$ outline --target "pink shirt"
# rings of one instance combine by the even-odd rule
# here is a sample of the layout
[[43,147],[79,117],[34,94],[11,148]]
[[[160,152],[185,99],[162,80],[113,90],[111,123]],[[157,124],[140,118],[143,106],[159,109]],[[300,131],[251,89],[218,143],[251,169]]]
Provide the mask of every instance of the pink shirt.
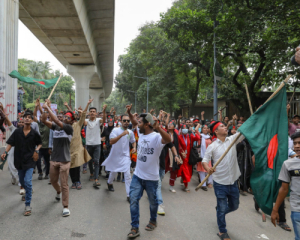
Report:
[[296,132],[296,129],[300,129],[300,126],[298,125],[293,124],[295,123],[289,123],[288,128],[289,134],[290,136]]

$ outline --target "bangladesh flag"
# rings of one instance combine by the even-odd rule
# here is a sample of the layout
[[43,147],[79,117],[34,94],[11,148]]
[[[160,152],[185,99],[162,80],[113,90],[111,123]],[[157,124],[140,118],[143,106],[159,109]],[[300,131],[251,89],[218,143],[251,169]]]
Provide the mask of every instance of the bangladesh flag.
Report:
[[271,215],[273,207],[273,202],[275,202],[277,197],[278,191],[281,185],[278,179],[278,176],[284,161],[288,159],[288,121],[286,107],[287,100],[286,99],[286,87],[284,86],[275,96],[261,107],[238,129],[247,139],[251,146],[255,156],[255,168],[250,179],[251,186],[257,203],[264,213]]
[[18,71],[14,70],[8,75],[11,76],[9,77],[16,78],[21,81],[30,84],[32,84],[46,88],[50,88],[50,87],[54,86],[57,81],[59,77],[51,79],[45,80],[41,79],[37,79],[28,77],[23,77]]

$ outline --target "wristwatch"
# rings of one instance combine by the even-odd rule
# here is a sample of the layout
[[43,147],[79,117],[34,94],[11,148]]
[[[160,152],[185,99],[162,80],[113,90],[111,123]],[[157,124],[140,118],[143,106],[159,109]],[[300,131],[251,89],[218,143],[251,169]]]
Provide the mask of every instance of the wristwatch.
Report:
[[39,154],[39,150],[35,150],[35,152]]

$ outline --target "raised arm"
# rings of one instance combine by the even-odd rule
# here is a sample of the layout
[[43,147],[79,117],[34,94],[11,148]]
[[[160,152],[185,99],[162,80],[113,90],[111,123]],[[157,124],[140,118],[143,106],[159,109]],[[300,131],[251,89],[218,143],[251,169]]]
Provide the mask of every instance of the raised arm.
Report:
[[180,128],[180,121],[182,117],[181,114],[178,116],[177,125],[179,130]]
[[68,110],[69,111],[73,112],[72,108],[70,106],[69,107],[67,102],[66,102],[64,102],[64,107],[65,105]]
[[162,137],[162,144],[166,144],[170,142],[171,142],[171,138],[169,134],[161,128],[158,122],[156,117],[153,117],[153,119],[155,122],[153,126],[153,128],[157,130],[160,134]]
[[104,123],[106,122],[106,110],[107,106],[106,103],[103,107],[102,111],[103,113],[103,125],[104,127]]
[[217,111],[219,112],[219,121],[222,121],[222,110]]
[[[49,101],[47,98],[44,105],[43,104],[43,109],[47,110],[49,113],[49,115],[53,122],[60,127],[63,128],[63,124],[62,122],[58,120],[57,116],[53,113],[48,105]],[[42,119],[42,121],[45,125],[51,129],[52,128],[52,124],[51,122],[46,120],[46,116],[43,112]]]
[[131,122],[133,126],[134,129],[138,124],[138,123],[137,119],[133,116],[131,112],[132,104],[131,105],[127,105],[126,107],[127,109],[127,113],[129,116]]
[[166,125],[170,124],[169,123],[170,117],[170,113],[167,114]]

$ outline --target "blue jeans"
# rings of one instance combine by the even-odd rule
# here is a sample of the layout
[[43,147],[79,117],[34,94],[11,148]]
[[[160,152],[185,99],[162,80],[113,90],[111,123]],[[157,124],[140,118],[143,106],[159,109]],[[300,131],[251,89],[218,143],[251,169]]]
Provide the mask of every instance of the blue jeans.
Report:
[[165,171],[164,169],[160,169],[159,172],[159,176],[160,178],[158,183],[157,194],[156,192],[158,204],[159,205],[163,204],[162,194],[161,191],[162,181],[165,175]]
[[291,218],[293,225],[295,236],[295,240],[300,240],[300,212],[296,212],[292,211],[291,214]]
[[158,203],[156,193],[159,181],[144,180],[140,178],[135,175],[133,175],[130,187],[130,194],[129,192],[130,199],[130,203],[131,223],[132,227],[137,228],[139,228],[139,201],[143,195],[143,194],[144,189],[147,193],[150,205],[150,222],[155,223],[156,223],[157,214],[158,208]]
[[217,200],[217,221],[220,233],[227,233],[225,217],[225,215],[229,213],[238,209],[239,205],[239,191],[237,181],[232,185],[225,185],[219,184],[214,181],[213,184],[215,193]]
[[[88,162],[89,164],[90,173],[91,175],[94,174],[94,179],[95,181],[98,177],[99,173],[99,164],[100,156],[101,146],[100,144],[98,145],[87,145],[87,150],[92,159]],[[93,165],[94,163],[94,167],[93,169]]]
[[30,206],[31,201],[32,197],[32,177],[34,168],[28,168],[30,169],[22,170],[18,170],[19,180],[19,181],[21,185],[25,190],[26,191],[25,200],[25,204],[26,206]]

